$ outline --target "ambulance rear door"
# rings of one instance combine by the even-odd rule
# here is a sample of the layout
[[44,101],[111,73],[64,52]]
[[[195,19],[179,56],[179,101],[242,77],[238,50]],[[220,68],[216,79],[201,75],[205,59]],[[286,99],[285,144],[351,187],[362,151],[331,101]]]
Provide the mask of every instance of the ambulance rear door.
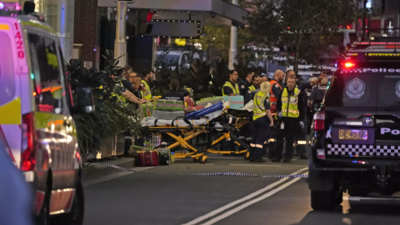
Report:
[[23,40],[23,33],[17,19],[8,17],[0,17],[0,70],[0,140],[6,148],[7,153],[10,155],[11,159],[16,166],[20,168],[21,150],[21,124],[22,110],[21,87],[21,81],[20,76],[27,70],[26,66],[25,51]]

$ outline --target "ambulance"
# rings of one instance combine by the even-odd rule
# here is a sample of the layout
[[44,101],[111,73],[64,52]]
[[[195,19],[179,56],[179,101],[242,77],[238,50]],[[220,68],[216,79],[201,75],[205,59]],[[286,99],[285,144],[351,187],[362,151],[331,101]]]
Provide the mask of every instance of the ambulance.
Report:
[[0,139],[15,166],[19,168],[24,176],[26,181],[31,184],[34,192],[34,203],[33,208],[38,224],[50,224],[50,221],[59,220],[67,224],[82,224],[84,213],[84,196],[81,178],[82,163],[77,140],[77,133],[72,115],[83,107],[86,112],[91,112],[93,102],[90,98],[85,105],[79,104],[74,105],[70,85],[67,79],[60,44],[55,31],[43,21],[42,17],[34,13],[24,14],[18,2],[4,2],[0,1]]

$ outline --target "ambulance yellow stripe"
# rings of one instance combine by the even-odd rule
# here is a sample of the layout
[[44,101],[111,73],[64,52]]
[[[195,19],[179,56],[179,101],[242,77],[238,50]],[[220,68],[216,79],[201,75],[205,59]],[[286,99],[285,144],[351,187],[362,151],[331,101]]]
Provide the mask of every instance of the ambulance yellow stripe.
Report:
[[0,30],[9,30],[10,29],[8,25],[6,24],[0,24]]
[[16,98],[10,102],[4,105],[0,106],[0,124],[14,124],[20,125],[21,123],[21,100],[18,96],[18,98]]

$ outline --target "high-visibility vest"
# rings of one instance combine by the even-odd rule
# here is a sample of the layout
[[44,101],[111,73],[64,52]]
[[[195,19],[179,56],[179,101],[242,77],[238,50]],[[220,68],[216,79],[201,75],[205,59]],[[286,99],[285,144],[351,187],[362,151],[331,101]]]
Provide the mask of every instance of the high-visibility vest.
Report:
[[287,89],[286,87],[283,91],[281,99],[282,102],[282,106],[281,111],[283,115],[283,117],[296,118],[298,118],[300,114],[299,113],[298,102],[299,100],[300,90],[297,88],[296,87],[293,93],[295,94],[289,96]]
[[226,86],[232,89],[234,95],[240,95],[239,87],[235,82],[235,86],[234,88],[232,84],[231,83],[231,82],[227,81],[224,85],[222,89],[222,92],[223,96],[228,96],[228,95],[224,93],[224,87],[226,87]]
[[152,98],[151,90],[146,80],[142,80],[141,83],[144,84],[144,89],[141,94],[142,94],[143,98],[149,100]]
[[271,80],[270,83],[271,88],[270,89],[270,94],[271,108],[271,112],[275,112],[277,110],[276,108],[277,100],[278,96],[275,96],[275,95],[272,90],[272,87],[276,84],[278,84],[280,89],[282,90],[282,88],[280,84],[275,80]]
[[268,99],[268,94],[260,92],[259,92],[255,95],[254,99],[253,108],[253,121],[266,115],[266,111],[264,103],[265,101],[267,97]]

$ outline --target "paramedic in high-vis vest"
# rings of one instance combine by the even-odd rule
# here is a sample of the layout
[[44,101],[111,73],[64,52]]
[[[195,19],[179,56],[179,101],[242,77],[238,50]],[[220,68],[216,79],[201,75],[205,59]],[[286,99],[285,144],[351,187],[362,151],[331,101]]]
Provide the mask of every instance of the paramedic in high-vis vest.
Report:
[[292,77],[288,77],[286,86],[277,100],[277,107],[278,117],[280,118],[281,122],[278,128],[283,131],[281,136],[277,138],[276,143],[273,148],[270,148],[269,156],[273,162],[280,162],[282,157],[283,145],[284,137],[286,140],[286,147],[283,162],[290,162],[292,158],[294,147],[294,143],[297,132],[299,129],[304,127],[305,105],[304,99],[301,95],[301,91],[296,86],[296,80]]
[[262,157],[263,147],[264,149],[264,143],[268,140],[269,130],[273,125],[273,121],[270,108],[270,98],[269,100],[270,82],[263,82],[260,87],[260,91],[256,94],[254,98],[253,109],[253,121],[254,127],[253,131],[254,131],[252,140],[251,144],[250,155],[250,161],[259,163],[266,162]]
[[229,76],[229,81],[226,81],[224,85],[223,84],[222,92],[223,96],[235,96],[240,95],[240,92],[239,87],[237,83],[238,77],[238,72],[234,70],[231,70]]
[[149,85],[154,79],[154,71],[152,70],[148,70],[150,71],[144,71],[142,74],[143,78],[142,76],[141,86],[145,89],[144,90],[142,93],[143,98],[147,100],[150,100],[152,97],[151,89]]

